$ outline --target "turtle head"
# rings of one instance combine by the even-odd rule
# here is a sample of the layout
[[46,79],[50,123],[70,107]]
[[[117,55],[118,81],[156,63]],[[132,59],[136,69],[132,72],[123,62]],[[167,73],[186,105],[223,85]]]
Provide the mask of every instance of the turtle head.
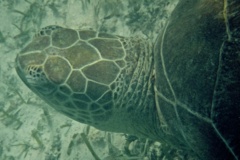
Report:
[[123,119],[130,122],[121,115],[132,114],[130,111],[136,106],[144,105],[149,106],[149,100],[142,101],[138,98],[143,93],[148,93],[149,88],[148,81],[152,64],[151,57],[147,57],[145,45],[140,41],[133,39],[130,44],[131,39],[125,39],[121,37],[89,31],[79,31],[57,27],[50,29],[43,29],[39,36],[35,37],[32,41],[16,58],[17,72],[25,84],[33,91],[54,108],[71,118],[77,121],[91,125],[104,130],[115,131],[122,131],[116,123],[123,123]]

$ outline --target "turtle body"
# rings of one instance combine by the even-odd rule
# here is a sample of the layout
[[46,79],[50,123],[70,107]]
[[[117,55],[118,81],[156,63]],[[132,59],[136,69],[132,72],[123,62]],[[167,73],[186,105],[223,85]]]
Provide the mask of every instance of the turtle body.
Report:
[[174,10],[164,29],[160,33],[154,45],[139,37],[133,37],[127,38],[119,36],[96,32],[91,30],[77,30],[56,26],[50,26],[43,28],[23,50],[16,57],[16,69],[19,76],[28,87],[56,110],[77,121],[93,126],[102,130],[127,133],[168,143],[195,154],[201,159],[207,160],[218,159],[238,159],[240,155],[239,137],[240,129],[240,57],[240,31],[239,27],[240,21],[240,3],[236,0],[230,2],[226,0],[219,1],[211,0],[197,0],[193,1],[181,0]]

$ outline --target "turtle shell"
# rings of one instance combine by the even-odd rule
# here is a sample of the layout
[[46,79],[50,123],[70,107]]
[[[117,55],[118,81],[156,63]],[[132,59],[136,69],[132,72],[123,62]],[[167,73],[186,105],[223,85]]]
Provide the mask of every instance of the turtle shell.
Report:
[[[187,148],[198,154],[203,159],[238,159],[240,156],[240,148],[239,144],[240,140],[240,77],[240,14],[240,3],[236,0],[230,2],[226,1],[202,0],[189,1],[185,0],[179,2],[165,28],[161,33],[157,40],[154,50],[155,67],[156,73],[156,92],[157,98],[156,102],[162,131],[166,136],[164,137],[174,144],[181,142],[185,142]],[[174,135],[176,139],[172,139]]]

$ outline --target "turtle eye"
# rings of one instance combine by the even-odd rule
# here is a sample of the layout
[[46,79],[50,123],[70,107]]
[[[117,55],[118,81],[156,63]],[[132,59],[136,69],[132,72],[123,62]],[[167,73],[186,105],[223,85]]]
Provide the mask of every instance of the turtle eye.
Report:
[[39,85],[37,86],[44,84],[46,84],[48,81],[46,77],[44,72],[43,71],[42,66],[38,65],[29,65],[26,69],[26,78],[28,83],[35,86],[35,85]]
[[43,95],[48,95],[55,91],[56,90],[56,86],[50,82],[48,80],[45,74],[42,66],[38,65],[29,65],[26,69],[26,78],[27,82],[31,85],[32,88],[34,88],[36,89],[34,90]]

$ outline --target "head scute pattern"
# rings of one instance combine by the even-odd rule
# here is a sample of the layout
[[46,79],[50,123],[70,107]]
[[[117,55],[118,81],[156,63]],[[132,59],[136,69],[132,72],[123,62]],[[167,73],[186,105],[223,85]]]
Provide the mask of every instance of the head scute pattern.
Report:
[[[42,97],[57,110],[80,122],[91,124],[97,126],[99,122],[106,121],[111,117],[112,109],[114,105],[113,96],[118,99],[119,104],[128,97],[128,95],[121,97],[118,92],[121,90],[130,92],[127,86],[123,87],[125,81],[122,77],[127,74],[133,74],[135,64],[140,63],[136,60],[132,65],[127,60],[136,58],[138,54],[135,49],[135,46],[130,46],[129,43],[137,44],[139,40],[123,38],[118,36],[114,36],[104,33],[99,33],[89,30],[77,30],[69,29],[58,26],[49,26],[42,29],[36,35],[32,42],[18,55],[17,60],[19,64],[19,74],[27,85],[36,93]],[[126,52],[131,52],[131,55],[126,55]],[[140,75],[136,75],[135,82]],[[27,69],[27,73],[22,72]]]

